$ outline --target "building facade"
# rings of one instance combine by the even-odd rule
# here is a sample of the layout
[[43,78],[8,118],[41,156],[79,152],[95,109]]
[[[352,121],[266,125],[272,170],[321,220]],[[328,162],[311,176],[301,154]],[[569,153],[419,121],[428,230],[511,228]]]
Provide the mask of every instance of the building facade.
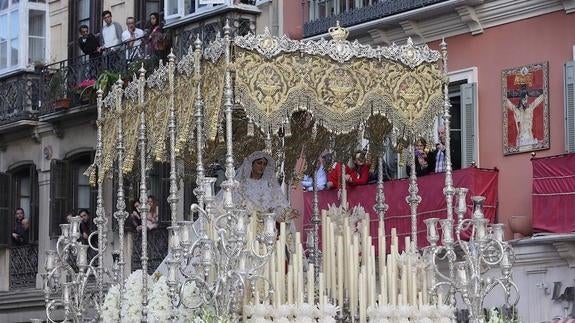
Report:
[[[552,156],[575,151],[573,72],[575,35],[571,32],[575,26],[575,3],[571,1],[540,0],[520,1],[496,0],[406,0],[402,1],[384,0],[310,0],[301,5],[304,17],[303,38],[316,39],[329,36],[325,31],[338,22],[350,31],[349,39],[374,46],[405,42],[409,36],[417,44],[426,44],[437,50],[442,39],[447,43],[449,76],[450,80],[449,95],[452,107],[451,142],[455,146],[454,167],[467,167],[474,163],[481,168],[497,168],[499,172],[497,222],[507,224],[507,239],[514,237],[508,226],[512,216],[523,215],[532,219],[532,178],[531,154],[527,152],[509,154],[504,148],[512,143],[504,137],[516,126],[505,115],[509,109],[505,101],[510,92],[505,90],[503,71],[541,63],[548,66],[548,114],[543,121],[549,126],[548,148],[534,151],[537,157]],[[573,302],[563,303],[552,298],[549,288],[556,282],[562,283],[563,287],[572,286],[575,268],[570,253],[575,247],[572,236],[554,235],[516,242],[517,261],[516,278],[522,290],[519,310],[524,322],[541,322],[563,315],[563,305],[571,314]],[[493,298],[487,305],[501,303],[503,299]]]
[[[214,4],[206,4],[201,0],[76,0],[7,0],[0,2],[0,229],[0,322],[24,322],[34,318],[45,319],[42,277],[46,251],[55,248],[60,223],[64,223],[68,214],[87,209],[94,218],[96,192],[83,172],[93,163],[96,141],[95,82],[114,82],[118,76],[132,75],[144,63],[149,70],[171,50],[180,58],[198,36],[204,43],[214,40],[228,20],[234,34],[263,31],[267,25],[273,34],[282,33],[283,1],[224,0]],[[126,30],[126,17],[135,17],[136,27],[146,30],[151,12],[160,14],[168,45],[159,56],[157,48],[152,50],[145,38],[134,49],[122,44],[97,56],[84,55],[79,45],[79,26],[86,25],[95,36],[102,31],[102,10],[111,10],[113,20]],[[167,199],[169,187],[169,166],[157,162],[150,172],[149,193],[157,197],[160,211],[160,229],[150,237],[157,240],[155,249],[151,251],[151,267],[158,265],[167,250],[167,235],[163,221],[169,218]],[[139,266],[138,234],[133,226],[128,231],[127,252],[136,256],[127,264],[127,270]],[[106,180],[104,193],[107,217],[112,230],[113,181]],[[190,203],[193,195],[191,185],[181,185],[179,210]],[[137,199],[137,182],[129,177],[126,186],[130,202]],[[24,211],[25,224],[14,215],[19,207]],[[113,236],[109,235],[110,250],[116,249]],[[180,210],[179,218],[185,217]]]

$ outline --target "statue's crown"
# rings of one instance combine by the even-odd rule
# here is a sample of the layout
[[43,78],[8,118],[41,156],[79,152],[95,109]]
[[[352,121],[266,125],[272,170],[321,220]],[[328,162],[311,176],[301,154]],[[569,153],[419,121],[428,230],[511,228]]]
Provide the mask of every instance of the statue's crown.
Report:
[[328,31],[333,39],[339,41],[344,40],[348,37],[349,33],[349,31],[345,28],[340,26],[340,24],[338,20],[335,27],[332,27],[328,29]]

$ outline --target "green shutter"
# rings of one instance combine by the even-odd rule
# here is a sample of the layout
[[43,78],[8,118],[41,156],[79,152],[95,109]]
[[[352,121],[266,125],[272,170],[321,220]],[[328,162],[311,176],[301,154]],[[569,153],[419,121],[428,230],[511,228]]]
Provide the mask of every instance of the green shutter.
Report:
[[476,147],[476,125],[475,114],[477,110],[477,90],[476,83],[461,84],[461,109],[462,141],[462,150],[461,154],[462,162],[462,168],[470,166],[474,162],[478,163],[477,158],[477,153],[478,147]]
[[0,247],[6,247],[11,243],[12,222],[10,208],[11,184],[11,176],[6,173],[0,173]]
[[71,204],[73,200],[70,187],[69,169],[69,165],[67,161],[57,160],[51,160],[50,187],[50,236],[54,238],[60,234],[60,230],[59,225],[66,222],[66,213],[72,209],[72,205]]
[[565,96],[564,100],[565,114],[565,151],[571,153],[575,152],[575,61],[571,61],[566,63],[565,64]]

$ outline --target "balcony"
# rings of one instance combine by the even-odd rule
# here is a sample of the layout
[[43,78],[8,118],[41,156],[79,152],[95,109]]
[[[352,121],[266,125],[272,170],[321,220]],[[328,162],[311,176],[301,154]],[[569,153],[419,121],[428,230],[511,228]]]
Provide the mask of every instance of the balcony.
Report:
[[338,20],[341,26],[347,27],[398,14],[448,1],[449,0],[345,0],[313,0],[309,2],[309,21],[304,24],[304,37],[309,37],[325,33],[331,27],[335,26]]
[[11,76],[4,80],[0,81],[0,132],[17,128],[26,127],[34,125],[38,113],[41,100],[40,97],[40,74],[24,72]]

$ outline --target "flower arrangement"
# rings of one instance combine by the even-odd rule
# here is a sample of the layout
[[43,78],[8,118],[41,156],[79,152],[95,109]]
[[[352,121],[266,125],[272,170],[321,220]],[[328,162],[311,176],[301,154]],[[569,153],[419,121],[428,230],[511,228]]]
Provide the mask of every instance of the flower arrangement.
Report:
[[486,314],[487,323],[521,323],[521,322],[514,307],[504,307],[500,308],[494,307],[488,310],[485,310]]
[[118,322],[120,315],[120,289],[119,285],[112,285],[108,291],[103,304],[102,313],[102,322]]
[[95,100],[96,90],[95,86],[96,84],[96,80],[92,79],[85,79],[75,86],[75,92],[78,97],[79,97],[80,101],[87,101],[94,102]]

